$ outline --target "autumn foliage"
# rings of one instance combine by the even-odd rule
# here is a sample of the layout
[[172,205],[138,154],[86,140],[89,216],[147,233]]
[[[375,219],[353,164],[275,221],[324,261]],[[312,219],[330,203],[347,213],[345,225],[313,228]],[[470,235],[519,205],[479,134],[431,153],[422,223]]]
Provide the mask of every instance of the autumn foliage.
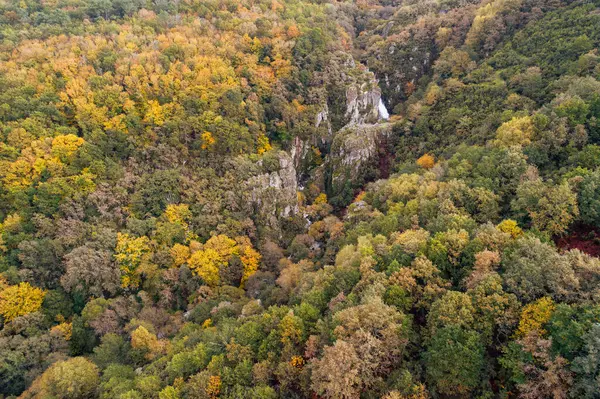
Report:
[[45,293],[44,291],[36,287],[32,287],[29,283],[24,282],[16,285],[5,287],[0,292],[0,313],[3,317],[5,322],[9,322],[20,316],[22,316],[39,310],[42,305]]
[[435,159],[432,155],[426,154],[422,156],[417,160],[417,164],[424,169],[431,169],[435,164]]
[[357,0],[0,0],[0,398],[81,399],[290,399],[597,398],[600,378],[600,260],[597,253],[600,216],[600,0]]

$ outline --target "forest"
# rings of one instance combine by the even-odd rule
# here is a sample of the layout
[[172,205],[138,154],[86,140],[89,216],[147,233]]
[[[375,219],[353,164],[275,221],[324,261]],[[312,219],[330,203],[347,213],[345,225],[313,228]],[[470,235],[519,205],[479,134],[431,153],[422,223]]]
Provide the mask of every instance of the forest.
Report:
[[599,399],[600,391],[600,0],[0,0],[0,399]]

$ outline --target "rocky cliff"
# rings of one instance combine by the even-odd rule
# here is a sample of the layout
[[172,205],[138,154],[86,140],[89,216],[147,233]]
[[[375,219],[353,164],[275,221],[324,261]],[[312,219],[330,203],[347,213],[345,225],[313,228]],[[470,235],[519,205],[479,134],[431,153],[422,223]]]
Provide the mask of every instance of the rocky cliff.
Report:
[[240,182],[240,191],[249,193],[249,201],[253,208],[253,213],[261,220],[265,220],[267,226],[276,230],[279,230],[281,226],[279,220],[292,216],[298,212],[297,190],[298,191],[297,175],[292,158],[286,151],[278,151],[269,155],[266,161],[263,159],[259,161],[259,166],[263,167],[263,172],[253,176],[244,182]]
[[[314,123],[315,133],[307,138],[295,137],[290,148],[290,152],[301,183],[316,183],[323,191],[328,191],[325,181],[320,178],[324,176],[324,167],[328,164],[339,164],[350,160],[338,161],[339,149],[352,147],[349,153],[355,154],[361,152],[360,158],[364,159],[374,153],[373,147],[374,137],[380,135],[371,132],[382,130],[376,127],[378,123],[389,119],[389,114],[383,101],[379,84],[373,73],[362,65],[356,63],[350,55],[344,53],[336,56],[326,70],[324,80],[330,83],[326,86],[328,91],[320,110],[315,117]],[[360,134],[367,132],[367,137],[361,138]],[[347,134],[355,131],[353,139]],[[347,139],[353,143],[340,144]],[[363,144],[368,147],[360,148]]]
[[269,226],[278,227],[280,219],[294,215],[298,211],[296,191],[313,183],[330,196],[337,205],[343,206],[352,200],[355,189],[366,182],[386,174],[386,144],[391,133],[391,124],[384,122],[390,117],[382,99],[378,82],[373,74],[361,65],[355,63],[351,56],[344,54],[336,58],[326,70],[326,80],[330,82],[329,91],[324,98],[320,111],[315,114],[314,125],[314,133],[306,137],[294,137],[288,153],[282,152],[278,153],[278,167],[249,179],[246,184],[251,188],[251,201],[257,214],[261,215],[261,219],[269,220]]
[[332,144],[330,153],[325,167],[327,172],[327,187],[328,195],[335,204],[346,204],[353,198],[355,189],[362,186],[367,182],[387,175],[388,171],[388,143],[392,130],[392,125],[388,123],[380,123],[376,124],[366,124],[350,125],[338,132]]

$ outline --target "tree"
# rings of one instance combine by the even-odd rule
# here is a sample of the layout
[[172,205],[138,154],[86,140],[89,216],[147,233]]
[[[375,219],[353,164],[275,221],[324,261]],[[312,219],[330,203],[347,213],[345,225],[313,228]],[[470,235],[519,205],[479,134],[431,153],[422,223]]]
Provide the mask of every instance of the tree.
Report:
[[544,397],[561,399],[567,397],[572,381],[573,377],[571,372],[568,368],[568,361],[560,355],[554,355],[551,350],[552,345],[552,341],[547,339],[542,339],[533,329],[529,335],[525,336],[522,340],[518,341],[529,355],[529,359],[523,366],[525,381],[518,385],[520,396],[526,399],[534,399]]
[[65,256],[65,273],[61,278],[61,283],[67,292],[76,291],[89,295],[100,297],[106,293],[111,295],[116,293],[121,284],[121,275],[119,269],[112,261],[112,254],[106,250],[100,250],[94,249],[88,246],[82,246],[75,249]]
[[241,263],[241,269],[239,275],[237,270],[231,270],[225,281],[228,285],[237,281],[241,286],[257,271],[261,256],[253,247],[250,241],[247,237],[239,237],[234,240],[224,235],[217,235],[212,237],[204,244],[202,248],[191,255],[188,262],[192,270],[209,286],[216,286],[220,284],[223,276],[227,276],[227,268],[235,267],[236,263]]
[[527,215],[531,221],[532,226],[540,230],[545,231],[553,235],[559,235],[564,233],[579,214],[579,209],[577,203],[577,198],[573,191],[567,182],[557,185],[549,185],[545,184],[539,179],[525,181],[518,186],[516,199],[510,204],[514,210],[522,215]]
[[207,285],[212,286],[218,285],[220,281],[219,271],[227,265],[232,256],[238,252],[237,244],[234,240],[224,235],[218,235],[210,238],[204,245],[202,249],[193,253],[189,261],[190,267],[194,272],[202,278]]
[[530,302],[548,295],[558,302],[572,296],[579,287],[579,282],[567,258],[558,254],[552,247],[536,238],[524,237],[517,240],[515,244],[505,255],[502,260],[503,277],[508,291],[514,293],[522,302]]
[[561,117],[566,117],[573,126],[585,124],[590,110],[589,104],[584,101],[583,99],[576,95],[572,96],[568,94],[561,94],[553,102],[555,112]]
[[577,293],[578,302],[586,302],[590,301],[594,302],[600,293],[600,289],[599,285],[600,281],[600,259],[597,258],[584,253],[577,249],[571,250],[564,254],[574,271],[579,281],[579,289]]
[[131,346],[133,349],[141,351],[146,359],[151,360],[163,351],[164,347],[164,342],[160,341],[155,334],[151,333],[143,326],[138,326],[131,334]]
[[63,361],[58,361],[51,366],[33,383],[32,387],[28,392],[32,394],[28,397],[37,398],[83,399],[96,398],[99,381],[99,370],[93,363],[82,357],[76,357]]
[[64,270],[61,261],[64,254],[64,247],[56,240],[45,237],[38,240],[25,240],[20,242],[18,246],[19,250],[18,256],[22,266],[36,283],[42,287],[48,289],[54,289],[60,285],[60,277]]
[[170,379],[174,380],[177,378],[187,378],[196,373],[206,366],[210,358],[204,344],[201,343],[191,350],[185,350],[175,354],[167,365],[166,371]]
[[0,291],[0,313],[4,318],[4,322],[10,322],[16,318],[39,310],[42,305],[45,294],[45,292],[39,288],[33,287],[28,282],[22,282],[17,285],[9,286]]
[[180,173],[175,170],[159,170],[151,174],[147,174],[142,177],[136,187],[136,191],[132,197],[132,208],[137,215],[142,216],[160,216],[169,204],[180,203]]
[[585,342],[584,336],[589,332],[593,325],[597,323],[600,318],[600,307],[591,303],[575,304],[570,305],[565,303],[560,303],[555,305],[550,318],[544,325],[544,333],[552,339],[552,353],[559,354],[570,362],[584,350]]
[[469,55],[466,51],[458,50],[451,46],[449,46],[444,48],[439,57],[435,62],[434,66],[434,70],[443,79],[451,77],[456,78],[460,78],[475,68],[476,63],[472,61]]
[[523,235],[523,231],[522,230],[518,225],[516,221],[510,219],[506,219],[501,222],[497,227],[499,231],[509,234],[511,238],[515,239],[518,238]]
[[102,337],[100,345],[96,346],[93,351],[92,360],[102,369],[106,368],[109,364],[114,363],[128,362],[130,347],[122,336],[112,333],[108,333],[103,336]]
[[458,326],[453,325],[437,330],[432,337],[429,345],[423,357],[427,379],[433,388],[441,395],[452,395],[468,396],[479,384],[485,362],[484,355],[484,347],[478,333],[472,330],[467,330]]
[[189,263],[190,267],[207,285],[212,286],[218,285],[220,281],[219,272],[220,267],[224,266],[224,261],[217,251],[211,248],[197,251],[190,256]]
[[429,309],[432,303],[444,294],[450,284],[442,278],[440,270],[426,257],[420,256],[413,261],[410,268],[402,268],[390,276],[390,282],[406,290],[411,293],[415,300],[415,307],[423,309]]
[[65,163],[69,163],[73,160],[74,156],[77,151],[85,142],[83,138],[77,136],[72,134],[66,135],[60,135],[53,138],[52,143],[51,155],[58,158],[61,162]]
[[435,164],[435,158],[432,156],[428,154],[424,154],[424,155],[420,157],[417,161],[417,165],[418,165],[424,169],[431,169]]
[[140,266],[149,261],[150,244],[149,239],[145,236],[135,238],[125,233],[117,233],[117,243],[114,256],[121,271],[121,286],[125,288],[137,288],[141,281],[140,270]]
[[34,312],[17,318],[10,323],[4,325],[0,339],[0,391],[5,395],[18,395],[22,392],[58,357],[62,357],[68,355],[68,344],[61,335],[49,333],[47,318],[40,312]]
[[579,186],[578,201],[581,214],[581,219],[586,223],[593,225],[600,223],[600,170],[596,170],[584,176],[582,181]]
[[433,303],[427,317],[427,326],[432,337],[438,329],[454,325],[462,327],[470,330],[475,328],[475,309],[469,295],[455,291],[448,291],[439,299]]
[[210,376],[206,390],[206,392],[209,397],[209,398],[213,399],[218,397],[221,390],[222,382],[220,376]]
[[576,375],[571,393],[575,397],[590,399],[595,398],[598,393],[598,384],[600,373],[600,325],[595,323],[583,337],[584,343],[583,353],[572,361],[571,369]]
[[544,85],[541,68],[537,67],[529,67],[525,72],[514,75],[510,82],[512,87],[514,87],[519,93],[536,100],[543,94]]
[[94,17],[101,17],[108,20],[113,10],[113,2],[106,0],[89,0],[85,3],[87,3],[87,8],[86,12],[90,15]]
[[494,251],[485,250],[475,254],[475,259],[474,268],[471,274],[466,281],[466,285],[468,288],[472,288],[476,286],[483,280],[494,272],[496,268],[499,264],[501,259],[499,254]]
[[190,251],[189,247],[178,243],[171,248],[169,252],[173,260],[173,266],[178,267],[186,263],[190,257]]
[[237,247],[238,247],[236,256],[238,256],[243,266],[243,270],[240,283],[240,287],[244,287],[245,283],[253,274],[257,272],[261,258],[261,254],[253,248],[251,241],[248,237],[243,236],[236,238]]
[[526,116],[527,117],[520,117],[514,118],[507,122],[506,122],[499,127],[496,134],[496,139],[495,143],[500,146],[510,147],[511,146],[524,146],[530,143],[534,133],[534,126],[530,117]]
[[555,309],[555,305],[551,298],[544,297],[534,302],[527,304],[522,311],[516,336],[523,337],[534,331],[540,336],[544,336],[546,332],[543,328],[545,324],[549,321]]
[[282,248],[275,242],[270,240],[266,240],[261,247],[260,251],[262,258],[264,264],[269,271],[276,271],[281,259],[284,258],[284,253]]
[[323,357],[320,359],[316,359],[311,362],[312,376],[311,388],[318,394],[326,398],[332,398],[349,399],[358,397],[363,388],[363,384],[360,366],[360,359],[352,345],[342,340],[337,340],[334,345],[325,348]]
[[334,319],[335,324],[334,335],[338,340],[342,340],[353,346],[355,352],[359,359],[358,365],[360,372],[360,385],[367,389],[372,387],[380,377],[397,365],[401,358],[407,341],[405,330],[407,320],[403,314],[393,307],[385,305],[379,296],[364,297],[364,304],[347,308],[335,314]]
[[511,12],[517,12],[521,6],[522,0],[495,0],[490,2],[484,3],[477,9],[475,17],[465,40],[466,45],[474,51],[487,53],[493,49],[498,40],[504,36],[497,31],[505,29],[503,19],[504,15],[511,15]]
[[475,310],[474,318],[475,320],[474,329],[481,333],[483,342],[490,344],[495,336],[503,337],[511,335],[518,321],[520,304],[515,295],[504,291],[502,277],[495,272],[492,272],[477,283],[475,287],[468,290],[467,294],[472,298],[472,302]]
[[429,231],[422,229],[411,229],[403,232],[395,237],[395,243],[401,246],[404,251],[410,254],[415,255],[425,250],[428,241],[430,237]]

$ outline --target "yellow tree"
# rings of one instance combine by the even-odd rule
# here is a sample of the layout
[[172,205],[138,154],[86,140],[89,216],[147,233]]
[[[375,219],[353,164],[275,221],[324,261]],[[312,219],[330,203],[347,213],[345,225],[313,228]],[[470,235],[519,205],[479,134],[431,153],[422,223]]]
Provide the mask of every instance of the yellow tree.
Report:
[[550,319],[556,307],[551,298],[545,297],[532,303],[528,304],[523,308],[517,332],[517,337],[524,337],[533,331],[537,331],[541,337],[547,332],[542,328]]
[[200,250],[194,253],[190,258],[188,262],[190,267],[198,276],[202,278],[207,285],[212,286],[216,286],[220,283],[219,270],[220,266],[223,266],[226,262],[221,257],[217,251],[209,248],[210,249]]
[[68,162],[72,161],[74,155],[77,151],[84,143],[84,139],[80,137],[76,136],[72,134],[64,135],[57,136],[52,140],[52,144],[51,155],[58,158],[62,162],[68,163]]
[[7,187],[16,188],[22,188],[30,185],[34,180],[39,178],[44,172],[49,173],[52,177],[63,176],[64,174],[65,166],[73,160],[76,153],[84,143],[83,139],[71,134],[67,135],[60,135],[53,138],[46,138],[33,141],[29,147],[23,149],[19,157],[14,161],[5,165],[0,175]]
[[185,229],[186,235],[186,239],[189,243],[190,240],[197,239],[197,235],[193,233],[190,229],[189,222],[192,218],[192,214],[187,204],[169,204],[165,210],[164,215],[168,222],[173,224],[177,224],[181,226]]
[[170,254],[173,260],[173,264],[176,268],[180,266],[187,262],[190,257],[190,247],[177,243],[170,249]]
[[501,222],[497,227],[500,231],[509,234],[514,239],[515,239],[523,235],[523,231],[522,230],[518,225],[516,221],[510,219],[506,219]]
[[148,101],[148,108],[144,120],[145,122],[152,123],[158,126],[162,126],[165,122],[166,114],[164,107],[161,106],[158,101],[154,100]]
[[271,151],[272,147],[269,141],[268,137],[263,134],[262,134],[258,137],[257,142],[257,152],[260,156],[266,152]]
[[124,233],[118,233],[117,238],[117,242],[115,258],[121,270],[121,283],[124,288],[130,287],[137,288],[140,282],[140,274],[138,269],[143,263],[148,261],[150,249],[150,243],[148,238],[144,236],[136,238]]
[[217,286],[220,282],[219,271],[228,264],[233,256],[238,256],[243,265],[242,285],[258,268],[261,256],[252,246],[250,240],[246,237],[238,237],[235,241],[225,235],[218,235],[212,237],[204,244],[203,248],[193,253],[188,262],[190,268],[210,286]]
[[45,294],[45,292],[39,288],[33,287],[28,282],[23,282],[17,285],[9,286],[0,291],[0,313],[4,318],[5,322],[9,322],[16,318],[39,310],[42,304]]
[[216,141],[211,132],[206,131],[201,135],[202,143],[201,148],[206,150],[211,148],[216,142]]
[[258,269],[259,264],[261,259],[260,253],[253,248],[251,243],[248,237],[238,237],[237,241],[239,245],[239,255],[243,265],[243,274],[241,282],[241,286],[243,287],[248,278],[252,276]]
[[131,332],[131,344],[132,348],[145,352],[145,358],[149,360],[155,358],[158,354],[162,353],[165,348],[165,343],[157,338],[157,336],[149,331],[144,326],[140,326]]
[[510,147],[511,146],[524,146],[530,144],[534,131],[534,125],[529,115],[524,117],[516,117],[507,122],[503,123],[497,130],[496,139],[495,143],[500,146]]
[[432,155],[428,154],[424,154],[424,155],[420,157],[417,161],[417,164],[421,167],[425,169],[431,169],[435,164],[435,159]]
[[172,223],[180,224],[187,228],[188,226],[188,221],[192,215],[187,204],[179,204],[177,205],[173,204],[169,204],[165,210],[165,216],[171,224]]

